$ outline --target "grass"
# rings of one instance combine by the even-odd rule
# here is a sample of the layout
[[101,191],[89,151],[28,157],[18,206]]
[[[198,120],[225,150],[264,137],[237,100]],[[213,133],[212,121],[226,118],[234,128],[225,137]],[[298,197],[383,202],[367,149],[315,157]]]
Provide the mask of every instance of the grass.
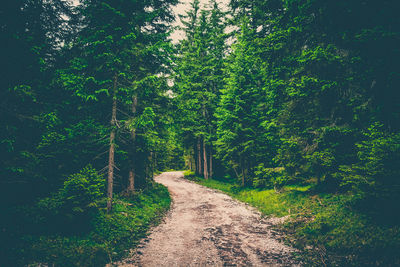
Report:
[[[26,234],[22,235],[16,240],[8,262],[3,266],[41,266],[44,264],[50,266],[103,266],[108,263],[119,260],[128,255],[129,250],[135,247],[141,238],[145,237],[150,226],[158,222],[164,213],[169,209],[171,200],[167,188],[156,183],[154,186],[136,194],[128,198],[120,196],[116,196],[114,201],[113,212],[108,215],[103,207],[95,209],[90,213],[89,220],[89,230],[80,234],[46,234],[45,230],[37,234]],[[105,198],[101,204],[105,205]]]
[[261,211],[263,215],[281,217],[289,215],[288,220],[278,228],[287,234],[287,242],[303,251],[304,262],[311,266],[400,266],[400,229],[399,224],[382,223],[382,220],[378,221],[368,214],[356,208],[356,196],[349,193],[322,193],[316,192],[309,186],[294,185],[286,186],[277,192],[273,189],[265,189],[243,188],[235,184],[228,182],[212,180],[205,180],[201,178],[195,177],[193,173],[185,172],[185,176],[201,185],[223,191],[234,198],[251,205]]

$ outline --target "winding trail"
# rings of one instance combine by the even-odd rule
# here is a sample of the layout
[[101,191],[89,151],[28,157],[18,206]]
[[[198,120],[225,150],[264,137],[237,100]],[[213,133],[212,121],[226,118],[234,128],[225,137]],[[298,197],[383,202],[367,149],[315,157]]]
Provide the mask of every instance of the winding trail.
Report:
[[117,264],[120,266],[148,266],[152,267],[165,266],[171,267],[176,266],[299,266],[292,256],[293,249],[283,244],[281,240],[281,235],[273,230],[271,226],[281,221],[276,218],[265,219],[261,217],[259,212],[245,204],[234,200],[230,197],[218,191],[204,187],[184,179],[182,172],[167,172],[155,177],[156,181],[168,187],[173,199],[173,205],[164,222],[154,228],[150,236],[142,241],[131,257]]

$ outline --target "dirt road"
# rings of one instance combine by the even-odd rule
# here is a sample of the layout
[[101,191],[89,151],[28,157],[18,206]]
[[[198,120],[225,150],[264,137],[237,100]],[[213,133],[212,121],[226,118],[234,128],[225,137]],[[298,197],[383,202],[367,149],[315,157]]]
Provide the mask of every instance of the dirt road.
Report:
[[141,243],[133,256],[118,264],[118,266],[149,266],[153,267],[164,266],[293,266],[299,266],[291,255],[294,250],[280,242],[280,234],[271,229],[272,225],[278,223],[280,219],[262,219],[256,210],[242,203],[235,201],[230,197],[215,190],[209,189],[184,179],[182,172],[166,172],[155,178],[156,181],[168,187],[173,199],[173,205],[164,222],[154,228],[150,236]]

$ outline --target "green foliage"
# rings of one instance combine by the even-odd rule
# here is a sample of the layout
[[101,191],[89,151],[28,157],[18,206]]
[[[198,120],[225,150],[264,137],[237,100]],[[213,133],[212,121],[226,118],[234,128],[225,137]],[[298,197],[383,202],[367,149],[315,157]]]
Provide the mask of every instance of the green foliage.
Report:
[[[393,249],[399,249],[399,222],[397,204],[399,200],[399,166],[400,94],[396,91],[400,84],[398,43],[400,38],[397,15],[392,9],[397,5],[395,0],[383,1],[316,1],[312,0],[266,1],[233,0],[229,4],[234,37],[225,52],[223,74],[223,83],[218,84],[219,92],[216,96],[215,119],[216,132],[213,143],[222,170],[220,176],[236,177],[232,179],[221,179],[224,183],[212,180],[203,180],[188,173],[190,179],[225,192],[258,207],[266,214],[284,215],[295,214],[285,229],[291,229],[299,240],[296,244],[304,248],[311,244],[310,254],[316,265],[395,265],[400,263]],[[208,73],[198,71],[188,62],[186,71],[179,73],[180,90],[196,92],[178,100],[191,105],[185,106],[201,115],[202,100],[197,97],[207,94],[209,88],[200,86]],[[184,129],[193,136],[203,135],[205,122],[199,117],[185,113],[183,121],[191,125]],[[193,19],[187,40],[188,44],[210,44],[195,29],[201,29],[201,23]],[[194,148],[186,152],[185,157],[196,151],[196,139],[186,140]],[[180,47],[191,60],[199,56],[193,51]],[[289,184],[303,184],[306,192]],[[202,12],[197,8],[191,17]]]
[[188,170],[187,170],[183,172],[185,178],[189,179],[190,180],[194,178],[195,178],[195,172]]
[[[101,204],[100,201],[105,195],[105,180],[103,175],[99,175],[97,171],[89,165],[84,168],[78,173],[70,175],[65,181],[62,188],[51,196],[39,200],[36,206],[31,206],[32,211],[27,213],[29,214],[33,211],[32,217],[38,216],[35,227],[40,228],[42,224],[50,224],[46,229],[48,233],[77,234],[81,234],[87,232],[90,227],[89,221],[91,214],[97,210]],[[64,224],[62,228],[59,227]]]
[[[0,8],[0,43],[6,45],[0,52],[2,75],[0,82],[0,185],[0,213],[6,218],[0,222],[0,260],[8,243],[19,238],[29,243],[30,237],[24,229],[33,220],[32,233],[40,233],[39,226],[48,223],[47,233],[84,234],[90,231],[91,218],[99,218],[99,228],[113,229],[122,223],[122,218],[107,217],[99,207],[103,205],[104,184],[101,177],[106,171],[110,131],[115,132],[115,192],[125,192],[129,172],[134,170],[136,188],[147,188],[155,171],[169,168],[180,169],[185,164],[200,175],[205,162],[211,172],[232,177],[227,185],[218,185],[226,191],[258,204],[268,213],[284,214],[283,201],[297,210],[297,202],[310,208],[312,221],[299,222],[305,229],[293,226],[309,243],[322,244],[334,252],[342,241],[349,254],[376,254],[378,264],[386,252],[375,249],[379,246],[391,251],[384,243],[396,245],[398,219],[396,205],[399,200],[400,87],[399,28],[396,0],[378,1],[252,0],[231,0],[229,15],[221,11],[217,1],[211,0],[207,8],[202,10],[198,0],[193,0],[190,10],[181,19],[186,37],[173,47],[167,36],[174,18],[170,8],[178,0],[138,1],[82,1],[75,7],[68,1],[7,0]],[[35,256],[48,249],[50,255],[60,255],[58,247],[68,247],[70,255],[89,255],[90,245],[84,240],[77,246],[72,239],[60,237],[51,244],[37,242]],[[98,253],[75,261],[88,266],[96,257],[100,261],[113,257],[108,241],[97,246]],[[300,193],[285,192],[294,181],[307,185],[318,198],[311,200]],[[280,198],[272,190],[256,191],[245,186],[275,189],[288,199]],[[110,125],[113,99],[117,104],[117,119]],[[374,220],[394,225],[391,231],[374,225]],[[71,265],[68,256],[48,261]],[[364,248],[357,243],[354,232],[363,237]],[[319,202],[327,203],[326,212],[317,207]],[[321,192],[340,194],[325,198]],[[90,163],[94,168],[82,169]],[[121,236],[123,231],[112,232]]]
[[[163,185],[155,184],[154,186],[147,189],[128,198],[116,196],[115,200],[115,204],[113,213],[107,215],[105,208],[96,208],[92,211],[89,219],[90,227],[87,232],[77,235],[78,229],[68,234],[57,234],[49,235],[45,230],[35,235],[26,228],[26,232],[22,239],[15,244],[20,250],[14,251],[15,255],[7,255],[14,265],[17,263],[21,265],[32,264],[46,264],[60,266],[103,266],[112,261],[116,261],[127,255],[130,249],[137,245],[139,240],[145,236],[147,231],[151,225],[156,224],[165,211],[169,209],[171,200],[167,189]],[[73,180],[82,180],[82,173],[77,175],[73,175]],[[86,169],[84,173],[96,176],[90,169]],[[100,199],[100,207],[105,205],[106,199]],[[66,224],[60,224],[60,227],[66,227]]]
[[[172,21],[171,5],[176,4],[177,0],[145,1],[79,1],[78,6],[70,1],[15,1],[7,0],[0,8],[0,41],[6,47],[0,51],[2,77],[0,84],[1,109],[0,144],[0,182],[2,191],[0,195],[0,211],[5,219],[0,222],[0,265],[13,266],[19,257],[24,264],[24,259],[37,260],[38,266],[46,260],[61,266],[96,266],[96,257],[100,262],[110,260],[107,245],[84,236],[93,233],[93,218],[103,214],[105,187],[110,131],[115,129],[115,175],[114,192],[121,193],[125,191],[130,170],[135,169],[135,190],[141,190],[151,185],[154,170],[166,168],[181,152],[181,146],[173,132],[171,100],[166,93],[170,89],[167,83],[172,47],[168,38],[169,25]],[[111,126],[110,119],[113,98],[117,100],[117,122]],[[153,204],[150,199],[143,200],[143,205],[153,205],[153,211],[146,211],[150,219],[157,205],[156,197]],[[116,222],[116,226],[123,223],[120,217]],[[182,165],[182,160],[177,160],[176,167]],[[131,226],[135,226],[136,219],[132,219]],[[134,211],[140,214],[141,207]],[[136,108],[132,106],[136,97]]]
[[103,176],[98,174],[97,171],[90,166],[87,166],[78,173],[69,176],[65,182],[63,188],[59,191],[60,198],[64,203],[65,206],[72,211],[77,213],[81,213],[85,212],[89,208],[95,206],[97,200],[104,196],[105,188],[105,180]]
[[400,258],[396,252],[400,247],[400,229],[398,224],[387,224],[387,220],[377,220],[354,208],[353,202],[357,200],[357,196],[350,194],[332,194],[314,193],[309,186],[300,186],[296,185],[284,186],[278,192],[273,189],[255,189],[243,188],[239,190],[231,184],[214,180],[206,180],[198,178],[197,182],[202,185],[220,190],[241,201],[248,203],[261,211],[264,215],[281,217],[288,216],[283,224],[278,227],[288,235],[287,241],[301,250],[305,264],[312,266],[328,265],[333,266],[359,266],[376,265],[395,266],[400,263]]
[[198,142],[205,144],[206,154],[213,154],[216,138],[216,125],[215,114],[219,99],[220,91],[224,83],[224,75],[223,71],[226,48],[226,36],[225,32],[226,24],[226,13],[222,13],[216,0],[209,1],[209,8],[204,10],[200,10],[199,1],[195,0],[191,2],[191,7],[187,14],[181,17],[182,24],[187,38],[181,40],[177,47],[176,67],[174,69],[174,90],[177,94],[175,102],[179,111],[176,115],[176,123],[180,127],[179,131],[182,137],[186,156],[186,163],[188,168],[191,165],[197,165],[195,171],[199,174],[201,170],[198,167],[204,163],[204,158],[198,163],[199,155],[202,154],[203,146],[197,147]]
[[400,200],[400,182],[398,178],[400,175],[400,134],[390,133],[386,133],[382,131],[382,125],[374,124],[368,130],[365,134],[365,140],[357,144],[358,153],[357,154],[359,161],[351,166],[343,166],[343,185],[350,185],[360,194],[367,198],[372,198],[376,201],[390,202]]
[[255,168],[253,182],[253,186],[256,188],[280,188],[287,184],[289,181],[288,176],[285,175],[285,173],[284,168],[265,168],[263,164],[260,164]]

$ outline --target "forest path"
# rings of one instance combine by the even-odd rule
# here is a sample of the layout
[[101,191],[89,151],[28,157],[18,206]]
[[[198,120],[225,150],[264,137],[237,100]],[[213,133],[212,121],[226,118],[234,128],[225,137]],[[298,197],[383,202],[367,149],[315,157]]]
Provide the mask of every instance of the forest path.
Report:
[[259,212],[245,204],[234,200],[230,197],[218,191],[204,187],[183,178],[182,172],[167,172],[155,177],[156,181],[168,187],[173,200],[171,209],[163,223],[153,229],[149,237],[143,240],[131,257],[118,264],[118,266],[213,266],[295,266],[299,265],[290,254],[295,250],[282,243],[280,234],[273,230],[272,226],[281,220],[274,218],[266,219],[261,217]]

